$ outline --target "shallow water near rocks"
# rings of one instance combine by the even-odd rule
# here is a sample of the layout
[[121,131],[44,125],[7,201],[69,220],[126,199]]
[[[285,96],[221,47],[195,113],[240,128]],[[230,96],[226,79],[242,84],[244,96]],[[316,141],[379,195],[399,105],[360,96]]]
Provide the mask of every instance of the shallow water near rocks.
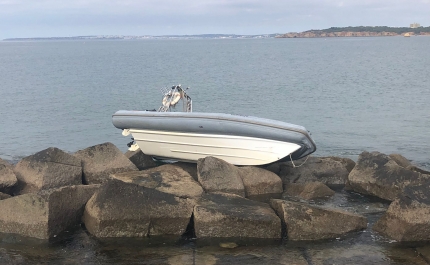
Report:
[[[372,231],[371,227],[382,215],[388,207],[389,203],[381,200],[342,190],[337,190],[335,195],[330,198],[315,200],[310,203],[324,207],[337,208],[365,215],[368,219],[369,227],[363,231],[350,233],[339,238],[329,240],[306,242],[293,242],[286,239],[278,240],[243,239],[236,238],[204,239],[169,237],[131,238],[120,238],[98,239],[89,234],[83,227],[78,226],[57,236],[51,240],[47,241],[7,234],[0,234],[0,264],[270,264],[415,264],[428,264],[424,258],[418,253],[417,248],[430,245],[425,243],[414,243],[402,244],[384,237]],[[221,246],[233,246],[233,248],[225,247]]]

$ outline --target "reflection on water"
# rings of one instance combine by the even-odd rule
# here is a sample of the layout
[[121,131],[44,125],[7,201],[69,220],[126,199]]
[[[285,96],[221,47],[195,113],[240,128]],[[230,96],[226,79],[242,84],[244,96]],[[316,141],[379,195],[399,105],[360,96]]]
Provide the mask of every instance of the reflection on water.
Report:
[[[427,264],[415,249],[427,245],[423,243],[401,244],[381,236],[371,230],[371,227],[389,206],[387,202],[344,191],[339,189],[333,198],[311,202],[324,207],[335,207],[365,215],[369,221],[369,228],[363,231],[352,233],[336,239],[312,242],[293,242],[286,240],[232,239],[200,239],[169,237],[97,239],[87,233],[83,227],[77,226],[74,230],[68,231],[49,241],[27,238],[9,234],[0,234],[0,264],[173,264],[274,264],[303,264],[307,265],[346,264]],[[229,245],[233,245],[233,248],[222,248]]]

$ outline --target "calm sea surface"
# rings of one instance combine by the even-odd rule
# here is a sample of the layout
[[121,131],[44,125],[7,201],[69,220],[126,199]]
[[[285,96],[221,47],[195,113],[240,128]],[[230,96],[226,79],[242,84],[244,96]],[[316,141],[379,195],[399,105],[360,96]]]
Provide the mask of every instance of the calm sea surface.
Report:
[[[158,108],[161,103],[161,88],[179,84],[190,88],[194,111],[231,113],[269,118],[302,125],[311,131],[318,148],[315,156],[331,155],[355,158],[363,151],[380,151],[384,153],[400,153],[418,165],[430,169],[430,52],[430,37],[382,37],[376,38],[284,39],[155,40],[133,41],[66,41],[0,42],[0,158],[14,161],[52,146],[71,152],[104,142],[112,142],[125,152],[128,139],[111,124],[111,114],[120,109],[142,110]],[[239,244],[239,248],[232,250],[219,248],[218,244],[196,240],[175,241],[160,239],[145,239],[97,240],[78,227],[76,231],[68,231],[50,243],[11,235],[0,235],[0,264],[216,264],[370,264],[426,264],[413,248],[394,243],[373,233],[371,229],[331,241],[300,244],[273,242],[250,241]],[[384,202],[372,202],[343,191],[326,203],[339,207],[365,207],[388,207]],[[369,219],[370,227],[382,214],[364,213]]]
[[0,158],[15,160],[53,146],[71,152],[104,142],[112,142],[125,152],[128,140],[111,124],[111,114],[120,109],[143,110],[157,108],[161,103],[161,88],[179,84],[190,88],[194,111],[230,113],[263,117],[302,125],[311,131],[318,148],[316,155],[356,156],[363,151],[397,152],[421,166],[430,167],[430,110],[429,37],[382,37],[374,38],[282,39],[151,40],[137,41],[70,41],[0,42]]

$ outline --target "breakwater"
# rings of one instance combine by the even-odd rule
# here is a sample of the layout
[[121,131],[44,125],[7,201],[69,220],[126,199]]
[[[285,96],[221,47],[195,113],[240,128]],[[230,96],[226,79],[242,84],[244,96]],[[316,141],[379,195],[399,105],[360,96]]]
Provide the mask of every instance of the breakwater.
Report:
[[[302,167],[296,167],[290,162],[275,163],[264,167],[237,167],[214,157],[201,158],[197,163],[181,163],[159,164],[139,151],[123,153],[111,143],[103,143],[69,154],[57,148],[49,148],[22,159],[15,165],[0,161],[0,190],[3,195],[0,205],[3,214],[0,218],[0,250],[4,261],[20,260],[24,262],[38,260],[32,249],[43,250],[51,261],[121,262],[125,264],[139,258],[152,262],[161,261],[167,264],[179,264],[183,261],[243,262],[250,259],[261,263],[276,258],[297,264],[322,264],[332,260],[360,264],[363,258],[382,261],[388,259],[399,264],[425,264],[428,253],[426,242],[429,238],[429,194],[428,190],[429,172],[415,166],[401,155],[363,152],[356,161],[340,157],[310,157]],[[55,250],[57,245],[76,252],[76,257],[66,257]],[[132,243],[147,247],[144,251],[137,251]],[[27,248],[22,246],[22,237],[29,238]],[[83,245],[80,251],[73,244]],[[71,240],[72,245],[62,245]],[[121,253],[115,258],[111,253]],[[44,242],[55,242],[48,246]],[[330,251],[336,247],[336,254]]]

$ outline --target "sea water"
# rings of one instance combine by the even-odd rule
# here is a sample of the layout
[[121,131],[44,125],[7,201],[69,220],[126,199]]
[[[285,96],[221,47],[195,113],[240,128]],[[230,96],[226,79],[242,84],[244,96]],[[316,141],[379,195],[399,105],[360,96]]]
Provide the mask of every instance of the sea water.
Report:
[[[182,39],[140,40],[0,42],[0,157],[15,162],[21,158],[52,146],[71,152],[104,142],[111,142],[124,151],[129,140],[111,123],[111,114],[120,109],[141,110],[158,108],[161,103],[163,88],[179,84],[190,87],[188,93],[193,98],[193,111],[229,113],[256,116],[284,121],[305,126],[312,134],[318,149],[315,155],[321,156],[330,155],[356,158],[363,151],[380,151],[384,153],[400,153],[419,166],[430,169],[430,93],[429,54],[430,37],[381,37],[375,38],[282,39]],[[414,247],[396,243],[373,232],[371,227],[389,205],[385,202],[374,202],[361,195],[342,191],[322,204],[357,210],[369,219],[369,228],[362,232],[349,234],[334,240],[300,243],[277,241],[227,239],[213,240],[166,238],[124,239],[96,239],[79,227],[65,232],[48,242],[14,235],[0,234],[0,264],[261,264],[426,264]],[[235,249],[222,249],[218,244],[233,241],[240,246]]]
[[141,40],[0,42],[0,158],[15,160],[53,146],[68,152],[73,152],[102,142],[112,142],[125,152],[128,141],[112,124],[111,117],[117,109],[140,110],[159,108],[163,89],[178,84],[189,88],[188,93],[193,98],[193,111],[230,113],[268,118],[305,126],[312,134],[318,148],[316,155],[328,155],[357,157],[362,151],[380,151],[386,153],[400,153],[420,166],[430,167],[430,110],[429,37],[382,37],[376,38],[280,39],[163,39]]

